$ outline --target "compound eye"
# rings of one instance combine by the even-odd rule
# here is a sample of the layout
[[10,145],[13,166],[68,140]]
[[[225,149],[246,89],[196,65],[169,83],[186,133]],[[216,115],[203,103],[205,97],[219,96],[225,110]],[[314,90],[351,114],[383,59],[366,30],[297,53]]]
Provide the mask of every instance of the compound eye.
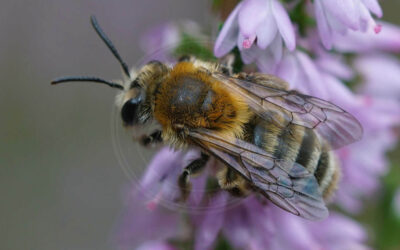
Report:
[[142,101],[142,99],[140,95],[138,97],[129,99],[130,100],[126,101],[121,110],[121,115],[122,119],[126,126],[127,125],[134,125],[138,122],[139,118],[139,107]]

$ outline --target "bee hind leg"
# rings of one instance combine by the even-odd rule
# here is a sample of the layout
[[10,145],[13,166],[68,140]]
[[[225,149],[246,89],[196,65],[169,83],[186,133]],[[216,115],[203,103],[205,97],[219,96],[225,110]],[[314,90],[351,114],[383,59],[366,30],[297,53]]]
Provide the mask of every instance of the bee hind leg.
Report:
[[162,135],[162,131],[160,130],[155,130],[149,135],[143,135],[139,140],[139,142],[141,145],[146,147],[147,146],[152,145],[163,142]]
[[186,201],[190,194],[191,190],[191,188],[190,177],[199,174],[205,167],[209,159],[209,155],[203,153],[202,152],[200,158],[196,159],[189,163],[189,165],[185,167],[181,175],[179,176],[178,181],[178,185],[181,191],[181,196],[180,200],[182,201]]
[[247,181],[234,170],[228,166],[224,166],[223,168],[218,171],[217,175],[218,183],[222,189],[223,189],[229,192],[232,196],[239,197],[244,197],[248,195],[252,190],[252,188],[248,181]]

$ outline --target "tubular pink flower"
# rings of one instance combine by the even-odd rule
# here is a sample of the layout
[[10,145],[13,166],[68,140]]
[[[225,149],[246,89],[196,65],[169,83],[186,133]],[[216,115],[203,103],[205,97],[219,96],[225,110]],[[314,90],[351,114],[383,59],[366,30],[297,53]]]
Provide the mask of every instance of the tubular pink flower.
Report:
[[[294,29],[291,23],[288,15],[281,3],[277,0],[246,0],[239,3],[227,19],[217,38],[214,48],[214,53],[217,57],[221,57],[237,46],[241,51],[253,48],[252,44],[256,43],[257,47],[264,50],[272,46],[276,49],[282,50],[282,39],[289,50],[294,50],[296,45]],[[273,44],[279,42],[280,45]]]
[[333,44],[333,34],[338,33],[344,35],[350,30],[361,32],[367,32],[368,30],[372,30],[376,33],[381,32],[381,26],[375,22],[370,12],[374,13],[378,17],[382,17],[382,11],[377,1],[378,0],[314,0],[314,6],[315,16],[317,21],[317,25],[321,40],[325,48],[331,49]]
[[[362,75],[365,78],[366,84],[362,86],[362,91],[366,93],[381,97],[389,97],[394,99],[400,101],[400,62],[396,57],[387,55],[382,53],[374,53],[374,54],[359,56],[355,61],[355,67]],[[385,85],[380,83],[385,82]]]
[[[396,139],[390,129],[400,124],[400,102],[388,99],[383,99],[374,95],[364,95],[352,93],[338,78],[347,79],[355,75],[353,71],[340,62],[340,58],[329,54],[324,50],[315,49],[318,53],[317,60],[313,60],[305,53],[298,51],[285,53],[280,63],[274,68],[263,65],[271,65],[267,62],[257,64],[263,72],[276,75],[290,83],[291,88],[296,89],[304,93],[320,97],[333,102],[357,117],[364,128],[364,137],[362,141],[348,146],[343,149],[338,150],[338,156],[342,163],[342,182],[340,183],[336,201],[345,209],[352,212],[358,212],[361,207],[361,199],[375,192],[379,186],[379,177],[385,174],[387,170],[387,162],[384,152],[391,149]],[[355,64],[366,73],[364,78],[370,83],[372,78],[374,83],[384,89],[392,89],[391,83],[386,77],[390,77],[394,84],[399,82],[400,77],[393,61],[384,61],[372,71],[373,64],[367,64],[362,68],[357,59]],[[392,67],[388,67],[388,63],[392,63]],[[368,155],[362,152],[370,152]]]
[[[269,249],[273,250],[288,249],[316,249],[368,249],[365,245],[366,235],[360,225],[350,219],[332,212],[327,219],[316,222],[311,222],[288,213],[277,207],[272,205],[262,197],[250,196],[233,206],[226,205],[229,194],[223,191],[219,191],[214,194],[213,198],[208,200],[208,209],[201,213],[188,209],[190,224],[180,224],[179,230],[177,220],[180,213],[159,207],[154,211],[149,211],[145,209],[132,209],[142,205],[142,200],[134,197],[130,202],[133,206],[129,210],[129,216],[123,219],[123,226],[119,232],[119,245],[121,249],[131,249],[138,246],[148,250],[148,247],[160,247],[152,249],[171,249],[171,245],[164,243],[173,240],[178,241],[187,239],[187,234],[182,233],[189,225],[194,235],[193,249],[213,249],[219,235],[223,235],[235,249]],[[182,155],[176,154],[172,151],[165,150],[156,156],[152,166],[162,170],[164,165],[174,164],[182,159]]]
[[365,33],[350,31],[344,36],[338,34],[334,34],[333,39],[333,47],[337,50],[343,52],[357,53],[361,53],[379,50],[391,52],[400,52],[400,28],[395,25],[381,21],[379,24],[382,28],[381,32],[377,35],[374,31],[370,30]]

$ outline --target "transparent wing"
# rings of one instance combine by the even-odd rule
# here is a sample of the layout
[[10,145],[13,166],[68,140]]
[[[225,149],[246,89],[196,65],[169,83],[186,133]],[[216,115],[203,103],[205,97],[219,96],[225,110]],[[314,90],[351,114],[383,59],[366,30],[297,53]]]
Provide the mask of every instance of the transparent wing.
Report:
[[[363,132],[362,126],[355,117],[350,114],[339,107],[327,101],[315,97],[302,94],[298,92],[271,87],[279,85],[282,80],[278,78],[268,75],[263,75],[263,83],[256,83],[224,75],[220,73],[214,73],[214,77],[219,81],[227,86],[231,90],[236,92],[243,96],[252,110],[265,120],[271,121],[283,127],[294,124],[317,130],[318,135],[328,142],[333,149],[339,148],[361,139]],[[271,117],[271,111],[276,115]]]
[[188,132],[192,141],[238,172],[258,189],[261,193],[278,206],[289,212],[310,220],[317,220],[327,217],[328,211],[323,200],[317,181],[312,173],[308,172],[304,167],[296,163],[283,161],[275,158],[263,150],[252,144],[233,137],[233,141],[229,141],[207,130],[202,129]]

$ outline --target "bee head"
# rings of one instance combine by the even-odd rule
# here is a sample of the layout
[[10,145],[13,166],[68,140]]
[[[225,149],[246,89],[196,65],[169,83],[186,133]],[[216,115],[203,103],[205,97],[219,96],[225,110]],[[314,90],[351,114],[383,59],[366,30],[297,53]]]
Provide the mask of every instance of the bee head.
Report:
[[147,119],[143,119],[148,116],[144,116],[146,108],[145,101],[145,94],[143,89],[139,86],[135,86],[125,93],[124,98],[121,109],[121,117],[123,122],[125,126],[132,126],[144,123]]
[[[65,82],[92,82],[104,84],[122,91],[119,96],[122,97],[118,102],[121,109],[121,117],[125,126],[130,126],[144,124],[150,116],[148,111],[147,105],[144,105],[145,97],[145,92],[137,82],[137,79],[131,82],[129,87],[119,83],[102,79],[102,78],[90,76],[69,76],[57,78],[50,83],[52,84],[57,84]],[[91,16],[91,24],[96,32],[110,50],[119,63],[126,78],[128,79],[132,79],[126,63],[122,59],[116,48],[108,37],[100,27],[95,17]]]

